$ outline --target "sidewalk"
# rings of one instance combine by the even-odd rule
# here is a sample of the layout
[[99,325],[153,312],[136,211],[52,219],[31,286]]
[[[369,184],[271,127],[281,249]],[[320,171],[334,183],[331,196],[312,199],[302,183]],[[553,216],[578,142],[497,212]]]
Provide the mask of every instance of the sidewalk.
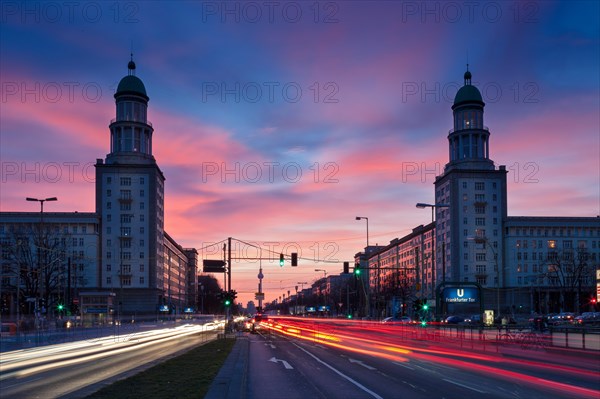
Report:
[[246,383],[248,371],[249,339],[246,336],[238,335],[233,348],[210,387],[204,399],[241,399],[246,398]]

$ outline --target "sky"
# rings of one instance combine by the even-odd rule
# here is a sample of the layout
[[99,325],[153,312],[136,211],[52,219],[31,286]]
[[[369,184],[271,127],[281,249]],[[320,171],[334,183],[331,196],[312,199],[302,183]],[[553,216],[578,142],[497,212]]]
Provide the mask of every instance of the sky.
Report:
[[[352,261],[367,243],[367,223],[370,244],[384,245],[432,219],[429,209],[416,209],[416,202],[434,202],[434,181],[448,161],[448,132],[452,127],[451,105],[468,66],[485,102],[484,124],[490,128],[490,159],[508,169],[508,216],[596,216],[600,214],[600,7],[596,1],[475,1],[471,2],[419,1],[179,1],[69,2],[3,1],[0,6],[0,113],[1,211],[38,211],[25,197],[58,197],[58,201],[46,204],[45,212],[95,211],[94,163],[109,152],[109,123],[115,116],[114,93],[133,52],[137,76],[144,82],[149,98],[148,118],[154,126],[153,154],[165,176],[165,229],[181,246],[197,248],[201,258],[214,259],[221,255],[221,240],[234,237],[234,258],[264,257],[263,261],[237,260],[233,262],[232,284],[242,304],[254,299],[261,265],[267,303],[307,286],[322,276],[342,273],[342,261]],[[278,266],[279,253],[299,252],[299,267]]]

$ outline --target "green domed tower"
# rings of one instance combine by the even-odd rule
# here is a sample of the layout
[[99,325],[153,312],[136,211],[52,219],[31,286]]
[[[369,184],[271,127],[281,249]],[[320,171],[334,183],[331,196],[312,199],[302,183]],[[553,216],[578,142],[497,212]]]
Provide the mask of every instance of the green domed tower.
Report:
[[152,155],[152,139],[153,129],[152,125],[147,119],[147,107],[149,98],[142,80],[135,76],[136,66],[132,59],[128,64],[128,75],[122,78],[114,95],[116,102],[116,118],[111,121],[110,125],[111,137],[110,141],[111,145],[110,152],[107,157],[107,163],[153,163],[154,159]]
[[467,69],[464,75],[464,86],[459,89],[456,95],[452,108],[454,116],[454,128],[450,130],[448,137],[449,143],[449,162],[446,166],[446,170],[453,168],[469,168],[494,169],[493,163],[489,158],[489,138],[490,134],[488,129],[483,123],[483,109],[485,105],[480,92],[476,87],[471,84],[472,73]]

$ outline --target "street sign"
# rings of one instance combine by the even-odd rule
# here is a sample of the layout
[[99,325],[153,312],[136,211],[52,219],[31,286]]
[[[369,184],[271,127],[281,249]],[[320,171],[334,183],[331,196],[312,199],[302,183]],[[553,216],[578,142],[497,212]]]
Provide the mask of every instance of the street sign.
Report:
[[212,260],[206,259],[204,260],[203,261],[203,272],[208,273],[221,273],[225,272],[225,261],[221,260]]
[[262,293],[256,292],[255,295],[255,300],[264,300],[265,297],[264,293]]
[[475,303],[479,302],[479,293],[477,287],[444,287],[442,294],[442,300],[448,303]]

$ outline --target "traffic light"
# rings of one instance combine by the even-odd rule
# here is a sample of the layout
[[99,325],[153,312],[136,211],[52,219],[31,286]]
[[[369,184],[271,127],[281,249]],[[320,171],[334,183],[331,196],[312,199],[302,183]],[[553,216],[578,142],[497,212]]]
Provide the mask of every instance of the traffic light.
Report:
[[227,307],[231,306],[232,302],[231,293],[229,290],[228,292],[224,292],[222,293],[223,303],[225,307]]
[[361,272],[361,268],[359,263],[355,263],[354,271],[354,275],[356,276],[360,276]]
[[284,265],[284,256],[282,252],[280,255],[280,258],[279,263],[280,267],[283,267]]
[[298,254],[294,252],[292,252],[291,255],[291,266],[294,267],[298,266]]
[[344,262],[343,265],[343,273],[348,274],[349,272],[349,262]]
[[422,310],[427,311],[429,309],[429,305],[424,301],[422,303]]
[[64,305],[61,303],[60,302],[57,306],[57,310],[60,312],[62,312],[64,309]]

